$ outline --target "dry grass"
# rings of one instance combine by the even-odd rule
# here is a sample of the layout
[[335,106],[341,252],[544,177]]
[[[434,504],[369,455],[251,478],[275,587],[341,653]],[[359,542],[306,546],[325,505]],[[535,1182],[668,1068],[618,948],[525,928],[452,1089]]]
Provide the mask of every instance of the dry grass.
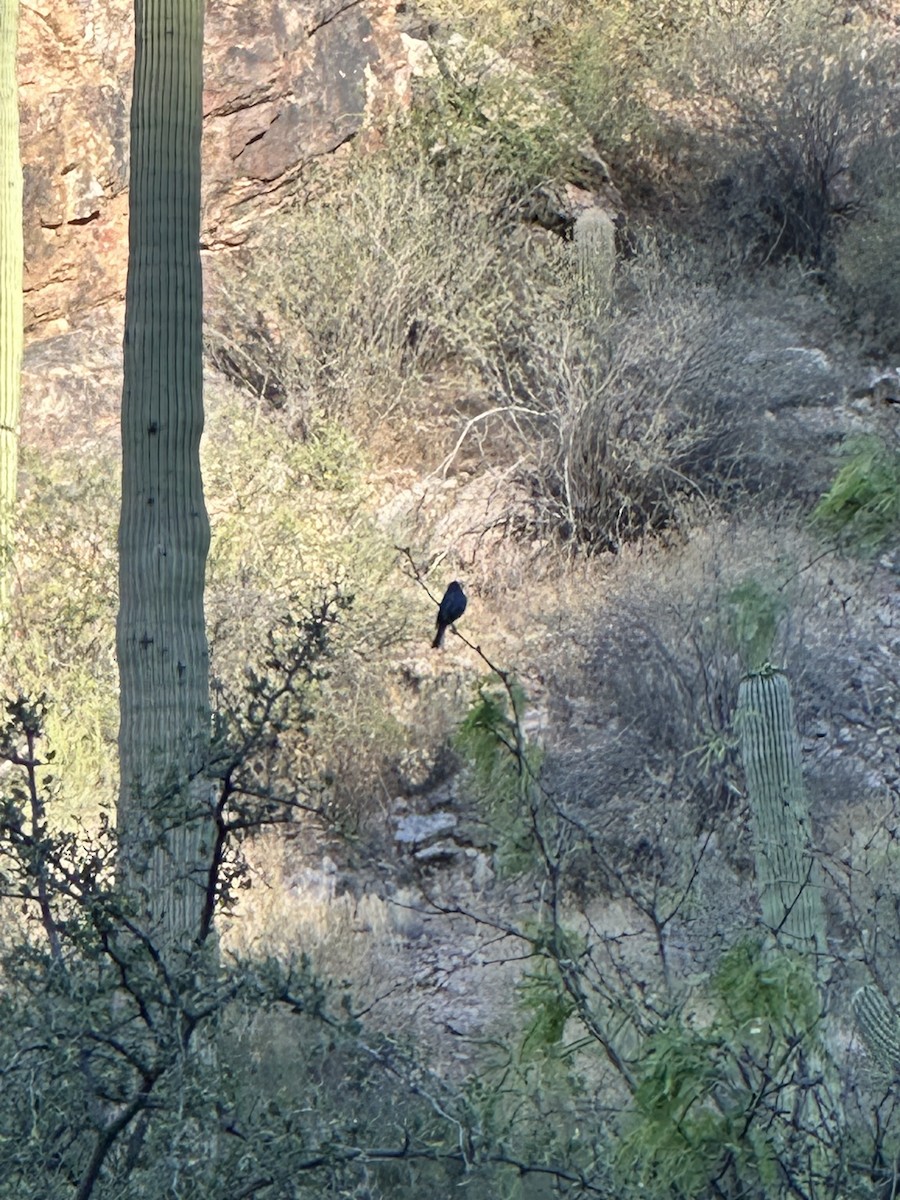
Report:
[[275,834],[257,837],[246,849],[253,885],[222,932],[223,950],[250,958],[272,955],[287,963],[308,955],[317,974],[334,982],[350,979],[367,992],[369,1001],[394,981],[390,967],[398,943],[397,918],[389,905],[373,893],[355,896],[349,892],[338,893],[339,873],[336,864],[325,855],[316,868],[305,868],[294,860],[290,842]]

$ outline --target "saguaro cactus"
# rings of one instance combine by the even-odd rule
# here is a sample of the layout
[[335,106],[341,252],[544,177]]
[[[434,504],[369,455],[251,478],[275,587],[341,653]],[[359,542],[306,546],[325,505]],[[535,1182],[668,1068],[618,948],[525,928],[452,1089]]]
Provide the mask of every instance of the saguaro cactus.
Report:
[[784,673],[771,667],[763,667],[744,676],[739,689],[737,721],[754,829],[758,886],[763,917],[778,946],[820,956],[825,950],[825,919],[817,864],[813,854],[809,815],[803,786],[800,749],[789,683]]
[[885,996],[877,988],[866,984],[853,995],[853,1009],[860,1032],[870,1052],[879,1064],[896,1077],[900,1075],[900,1022],[894,1009]]
[[22,293],[23,281],[22,175],[19,145],[18,95],[16,71],[18,0],[0,0],[0,641],[6,624],[9,590],[9,566],[12,549],[14,505],[16,501],[21,360],[23,333]]
[[201,342],[201,272],[199,252],[203,0],[135,0],[136,50],[131,122],[130,221],[124,350],[122,507],[119,532],[120,602],[117,635],[120,681],[120,737],[121,785],[119,819],[125,880],[162,939],[184,947],[198,934],[204,903],[204,867],[209,855],[210,809],[202,778],[209,736],[208,655],[202,600],[209,538],[199,459],[203,414]]
[[615,264],[615,228],[609,215],[600,207],[592,207],[583,211],[576,220],[573,233],[577,279],[577,290],[583,317],[590,323],[607,311],[611,300],[612,288],[612,277]]

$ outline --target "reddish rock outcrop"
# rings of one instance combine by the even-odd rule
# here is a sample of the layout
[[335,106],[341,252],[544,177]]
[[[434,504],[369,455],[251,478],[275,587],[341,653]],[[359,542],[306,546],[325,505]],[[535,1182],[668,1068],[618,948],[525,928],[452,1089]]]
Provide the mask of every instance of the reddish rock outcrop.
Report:
[[[350,139],[389,97],[405,95],[409,73],[390,0],[209,0],[206,14],[203,242],[210,250],[240,244],[266,211],[289,194],[305,163]],[[123,295],[127,252],[128,131],[133,43],[132,0],[38,1],[22,8],[19,58],[21,138],[25,183],[26,326],[35,333],[64,328],[93,308]]]

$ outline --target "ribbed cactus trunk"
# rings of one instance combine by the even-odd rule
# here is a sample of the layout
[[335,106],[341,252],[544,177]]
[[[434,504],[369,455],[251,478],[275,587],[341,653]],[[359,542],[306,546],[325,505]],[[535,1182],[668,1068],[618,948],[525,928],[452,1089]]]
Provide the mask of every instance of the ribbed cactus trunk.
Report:
[[124,880],[163,943],[185,948],[196,938],[203,912],[205,875],[211,841],[209,794],[203,779],[209,736],[208,656],[203,599],[209,531],[198,452],[203,423],[201,317],[202,303],[199,247],[203,0],[135,0],[136,48],[131,124],[130,219],[124,350],[122,507],[119,533],[120,601],[117,635],[120,681],[120,830]]
[[575,223],[573,233],[578,297],[582,316],[590,326],[608,311],[612,297],[613,274],[615,266],[615,227],[609,215],[600,207],[593,207],[581,212]]
[[900,1078],[900,1020],[887,998],[875,987],[867,985],[859,989],[853,997],[853,1011],[862,1036],[875,1061],[895,1079]]
[[17,481],[20,384],[23,332],[23,271],[22,174],[19,143],[18,93],[16,71],[18,0],[0,0],[0,643],[7,623]]
[[809,814],[803,785],[800,746],[789,684],[785,674],[769,667],[747,674],[739,686],[737,721],[753,823],[758,887],[763,919],[778,947],[813,955],[813,967],[818,966],[825,951],[825,918],[818,867],[813,854]]

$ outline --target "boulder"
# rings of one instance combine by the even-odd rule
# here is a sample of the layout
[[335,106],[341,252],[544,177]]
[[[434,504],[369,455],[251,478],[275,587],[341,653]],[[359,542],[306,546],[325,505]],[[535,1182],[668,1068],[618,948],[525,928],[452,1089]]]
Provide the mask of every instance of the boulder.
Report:
[[421,848],[452,832],[457,827],[457,819],[454,814],[446,811],[439,811],[428,814],[410,814],[397,818],[394,839],[397,843]]

